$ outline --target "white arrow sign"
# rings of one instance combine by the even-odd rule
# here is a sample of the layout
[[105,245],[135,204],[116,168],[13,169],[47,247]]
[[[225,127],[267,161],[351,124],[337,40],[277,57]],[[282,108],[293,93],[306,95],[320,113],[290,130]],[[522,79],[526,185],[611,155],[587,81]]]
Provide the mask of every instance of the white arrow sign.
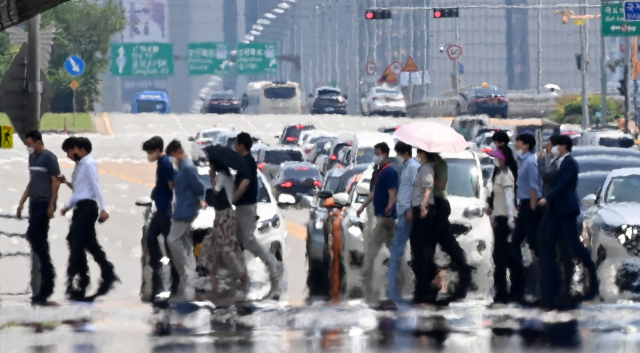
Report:
[[80,72],[80,69],[76,62],[71,58],[69,59],[71,66],[72,64],[72,71],[79,72]]

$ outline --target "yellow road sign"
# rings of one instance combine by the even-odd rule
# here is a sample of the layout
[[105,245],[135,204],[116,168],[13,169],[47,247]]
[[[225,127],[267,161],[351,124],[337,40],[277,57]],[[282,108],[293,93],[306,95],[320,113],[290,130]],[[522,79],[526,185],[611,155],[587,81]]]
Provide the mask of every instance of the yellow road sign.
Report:
[[14,130],[12,126],[0,126],[1,136],[1,142],[0,147],[3,148],[9,149],[13,148],[13,138]]
[[585,25],[586,23],[586,19],[576,19],[574,22],[574,23],[576,26]]
[[75,91],[76,90],[78,89],[80,85],[77,81],[73,80],[69,85],[70,88]]

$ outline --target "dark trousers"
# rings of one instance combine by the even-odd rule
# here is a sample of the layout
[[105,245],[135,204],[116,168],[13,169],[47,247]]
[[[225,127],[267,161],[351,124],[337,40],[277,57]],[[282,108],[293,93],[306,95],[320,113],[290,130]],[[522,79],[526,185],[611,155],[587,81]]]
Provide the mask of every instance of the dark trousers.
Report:
[[511,294],[509,299],[520,302],[524,301],[524,294],[526,281],[525,277],[522,252],[522,243],[526,240],[530,248],[537,257],[539,253],[539,241],[537,236],[539,221],[541,214],[541,208],[531,209],[530,204],[530,200],[520,200],[520,208],[509,248],[509,263],[511,287]]
[[542,272],[541,281],[541,290],[543,302],[550,307],[555,306],[559,290],[559,270],[557,260],[557,245],[560,244],[566,247],[570,253],[572,258],[577,258],[585,267],[590,275],[591,283],[591,290],[586,297],[591,300],[598,292],[597,268],[590,255],[589,251],[580,241],[578,232],[576,227],[577,215],[563,215],[561,216],[550,213],[548,218],[547,229],[547,233],[541,253]]
[[[146,240],[146,244],[149,254],[149,263],[153,271],[152,276],[152,300],[157,295],[163,291],[162,274],[162,264],[161,260],[163,256],[158,238],[161,234],[165,236],[164,246],[166,255],[171,258],[167,239],[171,226],[171,216],[160,212],[155,212],[150,221]],[[171,282],[171,291],[175,294],[179,281],[179,275],[176,269],[173,261],[170,260],[172,281]]]
[[508,263],[508,257],[505,255],[509,253],[509,247],[508,238],[512,231],[508,224],[508,217],[504,216],[496,216],[493,224],[494,239],[493,260],[495,268],[494,271],[494,284],[496,292],[494,299],[494,302],[505,303],[508,301],[508,294],[506,274]]
[[67,237],[70,251],[68,268],[67,273],[67,293],[71,299],[80,299],[85,297],[85,293],[90,281],[89,270],[86,253],[84,252],[89,252],[100,267],[102,280],[101,284],[96,292],[95,296],[104,295],[109,291],[112,280],[116,277],[114,270],[113,264],[108,261],[105,253],[101,246],[98,244],[95,224],[98,218],[99,212],[98,206],[96,202],[92,200],[82,200],[76,204],[69,233]]
[[434,207],[430,207],[426,217],[423,219],[420,218],[420,211],[419,207],[414,207],[408,211],[412,213],[412,229],[410,235],[410,243],[412,254],[412,267],[415,277],[414,303],[428,303],[434,301],[439,291],[431,287],[431,283],[436,274],[437,269],[430,264],[433,259],[434,252],[431,251],[435,249],[435,234],[433,234],[433,226],[435,211]]
[[[565,242],[557,242],[557,250],[559,254],[559,260],[563,270],[563,291],[565,295],[570,294],[571,290],[572,279],[575,272],[575,267],[572,254]],[[543,209],[538,234],[539,243],[542,251],[547,235],[549,212],[549,205],[546,205]],[[540,263],[538,267],[541,267]]]
[[39,263],[39,268],[41,280],[40,289],[38,293],[34,293],[33,297],[40,300],[45,300],[50,297],[53,292],[55,276],[55,270],[51,259],[48,241],[49,222],[48,209],[50,201],[30,201],[29,208],[29,216],[27,234],[27,239],[31,245],[31,250],[37,258]]

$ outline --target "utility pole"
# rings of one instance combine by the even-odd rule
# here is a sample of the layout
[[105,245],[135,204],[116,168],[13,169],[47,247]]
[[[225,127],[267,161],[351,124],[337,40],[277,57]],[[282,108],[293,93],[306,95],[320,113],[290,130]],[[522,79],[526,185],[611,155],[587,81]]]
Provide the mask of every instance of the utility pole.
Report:
[[626,86],[624,103],[625,115],[625,131],[628,125],[630,112],[629,106],[630,84],[630,80],[629,78],[632,71],[630,67],[630,60],[631,52],[630,37],[626,36],[624,38],[625,51],[624,54],[624,62],[625,68],[624,73],[626,76]]
[[602,126],[607,125],[608,108],[607,101],[607,86],[606,63],[606,37],[602,34],[600,39],[601,43],[600,63],[601,83],[601,120],[600,122]]
[[26,127],[25,131],[40,129],[40,112],[42,85],[40,81],[40,46],[39,39],[40,15],[38,14],[29,20],[28,46],[27,67],[27,105],[25,111],[25,123]]
[[[584,24],[581,26],[579,26],[580,30],[581,45],[582,49],[581,54],[581,61],[582,96],[582,109],[583,115],[581,127],[585,129],[590,125],[589,120],[589,100],[587,88],[587,76],[588,54],[588,21],[585,20]],[[587,14],[586,11],[587,11],[586,7],[581,7],[581,13],[583,16]],[[581,4],[586,4],[586,0],[581,0]]]
[[[460,91],[460,81],[459,72],[458,59],[454,59],[453,62],[454,73],[455,81],[454,88],[456,97],[459,97]],[[455,18],[455,45],[460,46],[459,22],[459,18],[457,15]]]

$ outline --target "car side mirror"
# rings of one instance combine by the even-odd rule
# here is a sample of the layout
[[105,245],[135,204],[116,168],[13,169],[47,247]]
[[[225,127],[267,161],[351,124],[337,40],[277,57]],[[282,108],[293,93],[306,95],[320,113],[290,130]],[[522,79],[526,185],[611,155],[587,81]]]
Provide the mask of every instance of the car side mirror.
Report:
[[362,182],[364,183],[359,183],[356,187],[356,192],[361,195],[368,195],[370,194],[369,185],[370,187],[369,183],[366,183]]
[[594,194],[589,194],[582,199],[582,205],[586,207],[591,207],[595,205],[596,203],[596,195]]
[[150,197],[146,196],[144,197],[139,198],[135,201],[135,205],[137,206],[144,207],[151,207],[152,205],[152,200]]
[[348,95],[345,95],[343,96],[346,101],[348,99]]
[[602,187],[598,187],[595,194],[595,199],[596,197],[595,201],[596,205],[598,202],[599,197],[600,199],[601,190],[602,192]]
[[188,140],[188,141],[192,142],[195,141],[195,138],[193,137],[189,137]]
[[325,200],[332,197],[333,196],[333,192],[329,190],[324,190],[318,193],[318,198],[322,200]]
[[313,98],[313,94],[309,94],[308,96],[309,98]]

